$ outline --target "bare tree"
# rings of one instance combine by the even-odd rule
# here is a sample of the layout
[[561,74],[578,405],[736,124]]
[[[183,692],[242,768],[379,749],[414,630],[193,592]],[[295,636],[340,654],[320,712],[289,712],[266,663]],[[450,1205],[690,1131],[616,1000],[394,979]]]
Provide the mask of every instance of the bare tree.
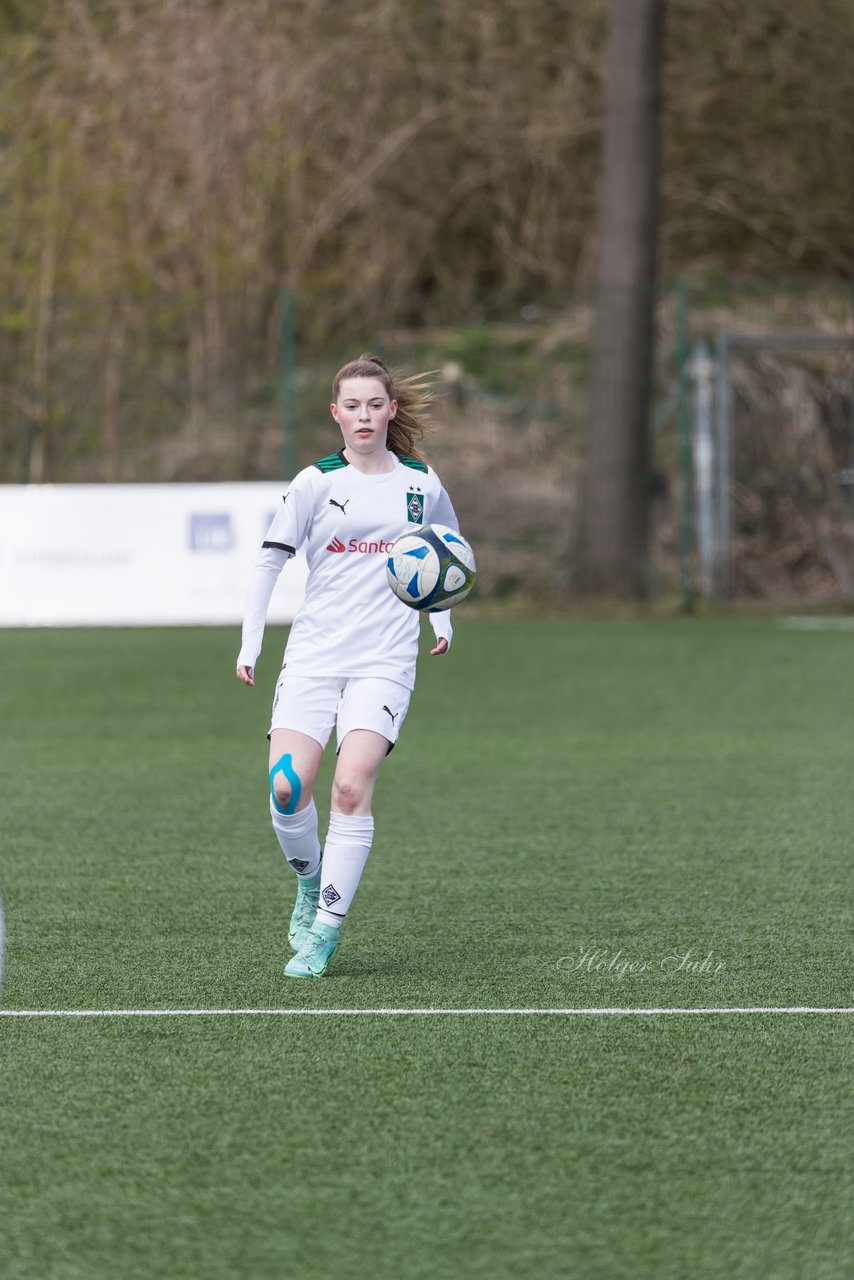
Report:
[[583,594],[628,599],[645,596],[647,585],[648,495],[648,415],[653,348],[659,164],[660,64],[666,0],[613,0],[608,50],[603,185],[600,202],[598,288],[589,427],[577,583]]

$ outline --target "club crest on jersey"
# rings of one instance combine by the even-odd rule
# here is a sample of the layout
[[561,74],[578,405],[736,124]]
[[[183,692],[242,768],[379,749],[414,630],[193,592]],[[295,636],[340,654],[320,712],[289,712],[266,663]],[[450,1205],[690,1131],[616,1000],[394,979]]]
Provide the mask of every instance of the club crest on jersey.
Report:
[[407,506],[408,522],[419,524],[423,523],[424,499],[420,491],[411,491],[407,493]]

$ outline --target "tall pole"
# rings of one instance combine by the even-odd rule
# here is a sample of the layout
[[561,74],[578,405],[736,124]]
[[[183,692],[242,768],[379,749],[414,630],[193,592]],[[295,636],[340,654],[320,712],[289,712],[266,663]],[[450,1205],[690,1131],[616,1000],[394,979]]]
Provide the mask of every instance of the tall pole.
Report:
[[612,0],[606,71],[607,78],[603,170],[598,223],[599,258],[590,411],[576,580],[580,594],[630,600],[645,597],[648,589],[649,463],[649,411],[654,353],[654,322],[659,174],[659,135],[661,56],[666,0]]
[[693,572],[694,470],[691,413],[691,356],[689,295],[687,285],[683,280],[677,284],[676,297],[677,410],[676,415],[678,465],[679,472],[678,549],[681,609],[690,613],[694,604]]
[[280,393],[282,424],[282,453],[283,479],[292,480],[297,471],[297,451],[296,447],[297,425],[296,380],[296,333],[294,295],[292,287],[284,287],[281,292],[281,350]]

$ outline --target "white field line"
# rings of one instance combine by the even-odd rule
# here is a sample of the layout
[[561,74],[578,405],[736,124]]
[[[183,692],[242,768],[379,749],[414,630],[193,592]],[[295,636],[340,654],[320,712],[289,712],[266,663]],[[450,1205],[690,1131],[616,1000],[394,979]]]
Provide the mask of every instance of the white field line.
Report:
[[116,1018],[139,1017],[216,1017],[249,1016],[292,1017],[311,1016],[331,1017],[344,1016],[549,1016],[667,1016],[678,1015],[701,1016],[724,1015],[854,1015],[854,1007],[796,1006],[759,1006],[755,1007],[672,1007],[486,1008],[398,1008],[388,1007],[366,1008],[238,1008],[108,1009],[100,1010],[82,1009],[0,1010],[0,1017],[15,1018]]

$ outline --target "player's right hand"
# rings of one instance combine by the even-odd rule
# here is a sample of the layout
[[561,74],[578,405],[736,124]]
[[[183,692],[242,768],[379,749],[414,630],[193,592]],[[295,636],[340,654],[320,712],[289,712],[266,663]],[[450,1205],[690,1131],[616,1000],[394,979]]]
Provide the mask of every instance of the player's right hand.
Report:
[[238,679],[247,686],[254,686],[254,677],[253,668],[245,665],[241,665],[237,667],[236,674]]

